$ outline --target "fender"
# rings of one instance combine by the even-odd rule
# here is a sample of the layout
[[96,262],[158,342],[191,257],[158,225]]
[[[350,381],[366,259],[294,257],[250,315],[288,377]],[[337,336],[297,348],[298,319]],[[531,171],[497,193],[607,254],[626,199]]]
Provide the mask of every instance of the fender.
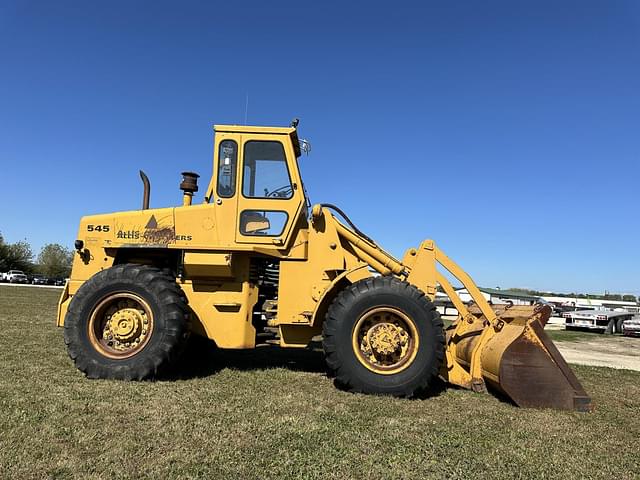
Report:
[[283,347],[306,348],[315,336],[320,335],[322,331],[322,326],[327,311],[331,303],[337,294],[347,286],[355,282],[372,276],[367,264],[359,266],[345,271],[338,275],[324,291],[318,301],[310,319],[310,323],[296,324],[280,324],[280,345]]
[[346,271],[337,276],[330,285],[323,293],[319,300],[311,319],[311,325],[314,327],[320,327],[322,324],[327,311],[331,303],[337,294],[346,287],[360,280],[373,276],[369,270],[368,265],[362,265]]

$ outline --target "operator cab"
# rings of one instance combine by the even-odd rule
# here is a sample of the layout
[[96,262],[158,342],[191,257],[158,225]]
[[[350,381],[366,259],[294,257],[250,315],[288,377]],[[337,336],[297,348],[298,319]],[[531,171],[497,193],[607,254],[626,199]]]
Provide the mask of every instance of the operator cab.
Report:
[[303,215],[306,219],[306,200],[297,162],[302,150],[307,152],[311,149],[308,142],[299,140],[296,132],[297,120],[289,127],[263,127],[228,125],[215,125],[214,173],[204,201],[215,204],[219,224],[229,224],[232,217],[236,220],[235,243],[260,243],[282,246],[288,245],[294,225]]

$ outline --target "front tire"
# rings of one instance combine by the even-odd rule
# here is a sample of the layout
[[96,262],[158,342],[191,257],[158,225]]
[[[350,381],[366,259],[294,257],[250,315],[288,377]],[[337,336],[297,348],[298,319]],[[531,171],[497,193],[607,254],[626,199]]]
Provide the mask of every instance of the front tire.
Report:
[[189,334],[189,311],[184,294],[173,278],[153,267],[125,263],[99,272],[83,284],[71,300],[64,324],[64,335],[69,354],[76,366],[90,378],[140,380],[154,377],[175,361],[182,352]]
[[444,356],[445,338],[442,321],[433,304],[419,289],[394,277],[376,277],[359,281],[340,292],[329,307],[323,328],[323,346],[328,370],[335,376],[337,385],[349,391],[411,397],[427,389],[438,375]]

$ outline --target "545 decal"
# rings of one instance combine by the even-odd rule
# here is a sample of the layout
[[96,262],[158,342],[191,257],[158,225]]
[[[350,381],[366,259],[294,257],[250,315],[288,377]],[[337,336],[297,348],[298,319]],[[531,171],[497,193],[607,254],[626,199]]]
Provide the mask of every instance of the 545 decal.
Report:
[[87,227],[87,231],[91,232],[95,231],[96,232],[109,232],[110,230],[110,226],[108,225],[98,225],[88,224]]

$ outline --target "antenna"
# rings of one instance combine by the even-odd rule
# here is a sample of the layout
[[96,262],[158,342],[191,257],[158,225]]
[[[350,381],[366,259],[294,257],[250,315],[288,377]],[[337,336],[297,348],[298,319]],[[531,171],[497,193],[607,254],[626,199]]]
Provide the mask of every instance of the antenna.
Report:
[[247,125],[248,114],[249,96],[248,91],[246,94],[245,111],[244,124]]

